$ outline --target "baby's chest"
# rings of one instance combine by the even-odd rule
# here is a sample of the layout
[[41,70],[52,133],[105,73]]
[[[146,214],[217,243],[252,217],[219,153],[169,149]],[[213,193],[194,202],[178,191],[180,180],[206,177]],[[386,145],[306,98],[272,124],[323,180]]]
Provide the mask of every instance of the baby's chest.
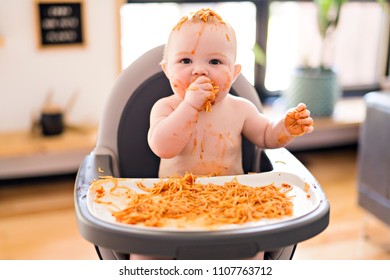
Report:
[[206,120],[204,119],[200,119],[197,124],[192,134],[190,142],[188,146],[192,151],[196,151],[211,153],[223,152],[233,151],[241,148],[241,139],[242,125],[238,123],[232,121],[228,119],[222,119],[217,122],[211,118]]

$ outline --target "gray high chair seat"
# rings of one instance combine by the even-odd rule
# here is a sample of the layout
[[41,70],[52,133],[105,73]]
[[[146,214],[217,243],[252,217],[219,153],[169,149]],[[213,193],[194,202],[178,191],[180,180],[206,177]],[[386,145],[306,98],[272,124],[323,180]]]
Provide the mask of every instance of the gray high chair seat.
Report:
[[[264,251],[267,259],[292,259],[297,243],[317,235],[325,229],[329,222],[329,203],[319,184],[309,171],[290,153],[285,149],[261,150],[243,139],[243,166],[245,172],[264,172],[280,170],[300,175],[320,193],[321,200],[317,208],[302,218],[268,226],[216,231],[175,232],[167,231],[157,231],[108,223],[94,217],[88,210],[86,199],[90,183],[101,176],[110,176],[126,178],[158,178],[159,159],[150,149],[147,142],[147,134],[149,127],[149,116],[152,106],[158,99],[172,94],[170,86],[159,64],[162,58],[163,45],[148,52],[123,71],[113,89],[100,125],[95,149],[85,158],[79,169],[75,184],[75,207],[79,231],[84,238],[94,244],[100,259],[128,259],[131,253],[166,256],[176,259],[233,259],[253,257],[258,251]],[[261,104],[255,89],[241,74],[233,85],[231,93],[249,99],[261,110]]]

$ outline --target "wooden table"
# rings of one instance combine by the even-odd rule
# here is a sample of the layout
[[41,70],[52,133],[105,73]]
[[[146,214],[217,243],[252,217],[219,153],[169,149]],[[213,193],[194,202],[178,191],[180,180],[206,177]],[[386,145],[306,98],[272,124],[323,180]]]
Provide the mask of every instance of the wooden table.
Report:
[[11,179],[24,177],[43,176],[76,172],[84,157],[93,149],[96,138],[96,128],[66,128],[62,134],[55,136],[44,136],[27,131],[0,133],[0,179]]

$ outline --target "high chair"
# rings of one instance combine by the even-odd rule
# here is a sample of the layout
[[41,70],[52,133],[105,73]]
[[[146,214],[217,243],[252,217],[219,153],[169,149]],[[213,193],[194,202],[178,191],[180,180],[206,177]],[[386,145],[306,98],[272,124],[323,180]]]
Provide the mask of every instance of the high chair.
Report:
[[[104,259],[128,259],[131,253],[166,256],[175,259],[229,259],[250,258],[260,251],[265,251],[265,259],[292,259],[297,244],[318,234],[326,228],[329,222],[329,203],[317,180],[286,148],[261,150],[244,139],[242,144],[244,172],[262,172],[270,181],[279,180],[289,180],[303,188],[310,185],[310,190],[307,195],[313,198],[313,209],[293,219],[259,226],[210,231],[193,231],[157,230],[107,222],[93,215],[87,205],[88,191],[91,182],[102,176],[111,176],[125,178],[158,178],[159,159],[150,149],[147,142],[147,134],[149,127],[149,116],[152,106],[158,99],[172,94],[169,83],[160,67],[164,46],[159,46],[149,51],[124,70],[118,79],[109,98],[99,129],[96,146],[80,165],[75,184],[75,207],[79,230],[83,237],[95,245],[99,258]],[[261,104],[255,89],[241,74],[232,86],[231,93],[249,99],[261,111]]]

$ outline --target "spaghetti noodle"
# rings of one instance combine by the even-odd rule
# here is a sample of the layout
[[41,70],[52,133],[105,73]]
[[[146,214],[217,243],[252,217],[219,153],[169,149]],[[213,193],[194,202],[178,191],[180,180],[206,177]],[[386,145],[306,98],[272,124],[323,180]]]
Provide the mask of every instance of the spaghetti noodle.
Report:
[[117,222],[134,225],[139,224],[151,227],[163,227],[167,226],[186,227],[192,225],[210,228],[217,226],[229,224],[241,224],[266,218],[280,218],[293,215],[293,203],[287,193],[292,187],[288,183],[278,187],[273,184],[257,187],[247,186],[240,183],[235,179],[222,185],[216,185],[211,183],[203,184],[196,182],[196,177],[189,173],[184,176],[161,180],[150,188],[144,186],[141,181],[137,183],[139,189],[146,193],[138,193],[125,186],[121,186],[116,178],[112,178],[114,185],[108,192],[99,184],[94,190],[94,200],[98,203],[110,204],[104,197],[109,195],[125,198],[126,206],[121,209],[112,205],[116,210],[112,210],[112,214]]

